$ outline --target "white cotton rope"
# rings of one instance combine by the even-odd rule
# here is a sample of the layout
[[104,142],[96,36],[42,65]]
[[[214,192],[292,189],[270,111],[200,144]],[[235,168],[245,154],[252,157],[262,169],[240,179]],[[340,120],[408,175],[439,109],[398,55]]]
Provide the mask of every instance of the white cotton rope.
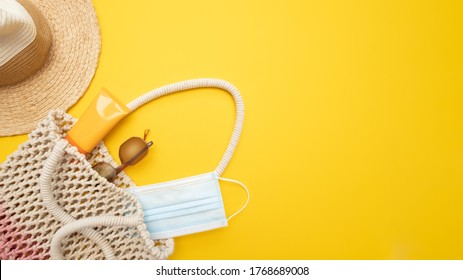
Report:
[[169,94],[192,89],[203,88],[218,88],[227,91],[234,99],[236,111],[236,117],[232,134],[226,150],[215,171],[220,177],[228,165],[237,146],[243,126],[244,116],[244,103],[239,91],[234,85],[224,80],[209,78],[200,78],[196,79],[188,80],[166,85],[148,92],[129,103],[127,106],[131,112],[132,112],[147,103],[158,98]]
[[[82,232],[89,228],[103,226],[137,226],[138,222],[138,218],[135,216],[128,217],[114,216],[94,216],[96,217],[83,218],[69,223],[60,228],[53,236],[51,242],[51,247],[50,251],[52,259],[64,259],[64,255],[62,254],[61,245],[62,240],[67,236],[75,232]],[[100,247],[101,245],[99,242],[98,244]]]
[[[52,176],[65,152],[66,147],[68,142],[66,140],[62,139],[55,145],[50,155],[45,162],[39,181],[39,186],[42,199],[44,205],[57,220],[65,224],[71,223],[76,221],[73,217],[65,212],[57,203],[54,197],[51,187]],[[99,245],[106,259],[114,259],[115,255],[110,245],[101,234],[88,227],[79,232],[94,242]],[[61,248],[61,244],[52,243],[50,251],[52,259],[62,258]]]
[[[89,238],[100,247],[106,259],[115,259],[115,255],[110,245],[101,234],[91,228],[101,226],[125,226],[132,227],[138,225],[138,217],[134,216],[121,217],[117,216],[98,216],[76,220],[59,206],[55,200],[51,186],[53,175],[65,153],[65,149],[68,144],[66,140],[60,139],[54,147],[50,155],[45,162],[43,170],[39,180],[40,192],[44,205],[54,217],[65,225],[58,230],[52,238],[50,251],[52,259],[64,259],[61,247],[61,243],[64,238],[70,234],[78,232]],[[218,88],[227,91],[234,98],[236,111],[236,117],[232,134],[229,143],[225,152],[215,171],[219,178],[229,163],[238,143],[243,126],[244,116],[244,104],[238,89],[228,82],[223,80],[208,78],[203,78],[184,81],[175,83],[158,88],[147,93],[127,104],[128,109],[132,112],[148,102],[168,94],[198,88]],[[235,213],[228,218],[228,220],[235,216],[245,208],[249,200],[249,193],[246,187],[241,183],[235,180],[230,179],[220,178],[220,180],[228,181],[237,183],[245,189],[248,195],[245,205]]]

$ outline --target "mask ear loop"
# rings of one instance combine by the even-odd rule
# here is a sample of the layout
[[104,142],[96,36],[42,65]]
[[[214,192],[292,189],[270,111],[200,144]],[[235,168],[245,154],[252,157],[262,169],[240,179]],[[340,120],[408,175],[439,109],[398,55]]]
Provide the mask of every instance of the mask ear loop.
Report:
[[246,191],[247,197],[245,204],[238,210],[232,214],[232,215],[227,218],[227,221],[234,217],[241,212],[246,208],[249,202],[250,198],[250,194],[247,188],[244,184],[239,181],[232,179],[225,178],[221,177],[218,177],[219,180],[226,181],[238,184],[239,185]]

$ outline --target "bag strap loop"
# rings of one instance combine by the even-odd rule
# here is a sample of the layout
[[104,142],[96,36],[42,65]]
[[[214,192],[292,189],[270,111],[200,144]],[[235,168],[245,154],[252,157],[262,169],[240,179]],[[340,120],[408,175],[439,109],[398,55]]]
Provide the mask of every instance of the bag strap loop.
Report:
[[210,78],[202,78],[198,79],[195,79],[183,81],[163,86],[146,93],[126,105],[132,113],[134,111],[143,105],[162,96],[177,92],[200,88],[218,88],[227,91],[234,99],[236,111],[236,117],[232,134],[226,150],[215,171],[220,177],[228,165],[235,150],[239,140],[243,126],[244,116],[244,103],[239,91],[235,86],[228,82],[223,80]]
[[54,234],[51,244],[50,253],[52,259],[63,259],[64,257],[61,248],[61,241],[69,234],[78,231],[98,245],[102,251],[106,259],[115,259],[115,255],[109,242],[99,233],[91,228],[93,227],[111,225],[136,226],[138,222],[137,216],[128,217],[106,216],[97,216],[90,219],[81,219],[77,220],[67,213],[60,207],[55,199],[51,185],[53,175],[57,169],[59,164],[65,153],[65,149],[69,143],[65,140],[61,138],[55,145],[52,151],[47,159],[44,163],[43,169],[39,179],[39,188],[43,203],[50,213],[59,221],[65,225]]

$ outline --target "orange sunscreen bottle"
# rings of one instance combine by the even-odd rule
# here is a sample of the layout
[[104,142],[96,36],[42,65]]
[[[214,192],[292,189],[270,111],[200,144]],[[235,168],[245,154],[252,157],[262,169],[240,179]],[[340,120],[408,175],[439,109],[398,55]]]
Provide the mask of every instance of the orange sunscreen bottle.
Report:
[[109,91],[103,88],[84,113],[70,130],[65,138],[69,141],[69,143],[78,148],[79,152],[83,154],[88,155],[94,148],[110,131],[120,120],[130,113],[130,110],[113,96]]

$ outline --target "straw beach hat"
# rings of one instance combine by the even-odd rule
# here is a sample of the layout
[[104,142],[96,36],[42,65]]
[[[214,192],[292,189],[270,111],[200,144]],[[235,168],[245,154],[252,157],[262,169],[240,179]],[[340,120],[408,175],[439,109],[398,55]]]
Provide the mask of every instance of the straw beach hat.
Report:
[[66,110],[74,104],[84,93],[89,85],[96,70],[100,48],[100,32],[94,8],[91,0],[0,0],[0,136],[22,134],[30,132],[38,121],[44,118],[50,109],[61,109]]

